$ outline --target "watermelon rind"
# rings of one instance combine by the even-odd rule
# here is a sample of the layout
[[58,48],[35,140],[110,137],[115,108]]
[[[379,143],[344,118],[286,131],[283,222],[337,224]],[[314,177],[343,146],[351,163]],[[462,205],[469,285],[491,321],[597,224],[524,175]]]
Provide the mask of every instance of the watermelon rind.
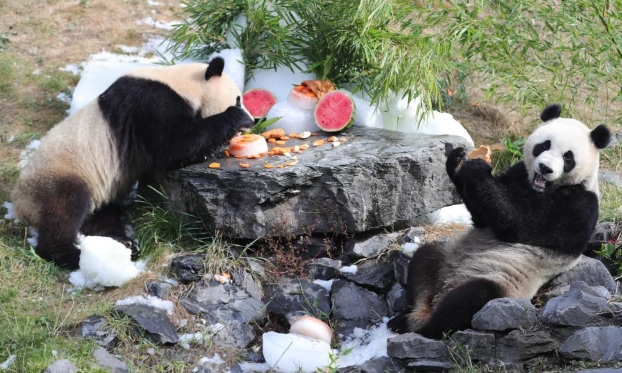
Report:
[[353,125],[356,108],[353,98],[346,92],[338,90],[328,93],[320,98],[315,108],[314,113],[315,121],[319,128],[326,132],[337,132],[342,131]]
[[243,102],[244,106],[255,119],[259,119],[265,117],[271,108],[277,103],[277,99],[275,95],[267,89],[259,88],[255,88],[248,90],[243,93]]

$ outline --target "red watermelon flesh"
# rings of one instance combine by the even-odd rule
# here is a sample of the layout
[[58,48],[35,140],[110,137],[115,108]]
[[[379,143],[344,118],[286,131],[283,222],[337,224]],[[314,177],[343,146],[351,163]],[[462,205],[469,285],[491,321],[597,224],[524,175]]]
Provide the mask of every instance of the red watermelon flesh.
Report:
[[268,90],[260,88],[255,88],[244,92],[243,97],[243,103],[246,108],[252,116],[256,119],[262,118],[268,113],[270,109],[277,101],[276,97]]
[[323,130],[329,132],[335,132],[340,131],[352,125],[355,113],[355,106],[354,102],[348,93],[339,90],[335,91],[332,91],[324,95],[319,101],[315,109],[314,114],[316,124]]

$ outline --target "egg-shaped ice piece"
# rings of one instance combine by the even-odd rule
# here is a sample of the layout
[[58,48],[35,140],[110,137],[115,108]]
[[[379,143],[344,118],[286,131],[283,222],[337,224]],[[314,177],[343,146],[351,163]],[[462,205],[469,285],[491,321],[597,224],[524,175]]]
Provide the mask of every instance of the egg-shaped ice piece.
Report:
[[322,369],[329,365],[331,349],[329,344],[322,340],[306,337],[295,333],[285,334],[273,332],[268,332],[263,334],[263,338],[262,350],[265,361],[271,368],[278,372],[286,373],[307,372],[315,372],[318,368]]
[[325,341],[326,343],[330,344],[332,340],[332,331],[328,325],[324,322],[314,317],[310,316],[300,316],[290,327],[290,333],[293,333]]

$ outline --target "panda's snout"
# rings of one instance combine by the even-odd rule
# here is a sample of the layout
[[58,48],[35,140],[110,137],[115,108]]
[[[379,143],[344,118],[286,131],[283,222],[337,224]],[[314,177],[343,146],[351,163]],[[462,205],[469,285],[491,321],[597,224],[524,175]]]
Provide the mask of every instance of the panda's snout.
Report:
[[539,163],[539,169],[541,174],[544,175],[549,175],[553,173],[553,170],[549,167],[543,163]]

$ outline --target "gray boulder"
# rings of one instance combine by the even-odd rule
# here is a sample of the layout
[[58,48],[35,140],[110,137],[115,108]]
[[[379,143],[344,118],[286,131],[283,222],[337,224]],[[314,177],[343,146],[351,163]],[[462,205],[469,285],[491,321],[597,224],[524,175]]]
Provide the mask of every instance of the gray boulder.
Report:
[[267,309],[284,320],[288,319],[292,316],[303,314],[309,314],[327,321],[331,310],[328,291],[322,286],[303,279],[281,277],[278,283],[265,286],[265,297],[267,304]]
[[591,286],[603,286],[612,293],[616,293],[616,284],[610,273],[602,262],[596,259],[582,255],[577,265],[569,270],[549,281],[547,287],[553,288],[568,285],[581,280]]
[[612,312],[608,304],[607,299],[603,294],[606,289],[599,287],[591,287],[584,282],[579,281],[570,285],[570,289],[561,296],[550,299],[542,309],[539,317],[541,321],[549,324],[567,326],[585,326],[597,320],[599,314]]
[[93,356],[94,356],[98,364],[103,367],[108,368],[110,372],[115,373],[127,373],[128,369],[125,363],[110,353],[106,349],[99,347],[93,352]]
[[[328,146],[312,147],[298,155],[298,165],[279,169],[264,169],[263,163],[285,163],[278,158],[251,160],[251,167],[242,171],[234,158],[209,159],[221,163],[221,168],[216,170],[207,168],[205,162],[169,173],[165,184],[176,209],[196,216],[214,230],[218,230],[225,236],[253,239],[269,236],[295,236],[312,233],[360,233],[382,228],[405,226],[419,216],[459,201],[445,170],[446,153],[456,147],[469,147],[465,139],[456,136],[412,134],[369,128],[353,127],[347,133],[348,142],[338,147]],[[312,141],[289,139],[288,146]]]
[[485,331],[497,331],[501,332],[514,329],[527,328],[531,327],[538,321],[536,308],[532,305],[529,299],[503,298],[498,298],[490,301],[479,311],[473,316],[472,323],[473,328]]
[[113,330],[107,327],[107,323],[104,317],[98,315],[94,315],[88,317],[83,321],[81,330],[81,334],[83,338],[93,338],[96,344],[105,347],[112,346],[117,342],[117,337]]
[[357,239],[353,241],[348,241],[352,244],[345,246],[345,253],[349,256],[355,258],[371,258],[376,257],[388,249],[391,245],[396,243],[401,234],[396,232],[397,233],[386,233],[378,234],[362,239]]
[[438,360],[445,361],[449,355],[445,344],[441,341],[427,338],[415,333],[408,333],[387,339],[387,355],[394,358],[403,359],[431,360],[438,361]]
[[508,362],[524,361],[538,356],[555,352],[559,346],[559,342],[551,336],[550,332],[544,331],[525,332],[518,330],[513,330],[508,335],[503,337],[498,340],[497,349],[497,359],[505,363]]
[[358,286],[356,284],[343,280],[339,280],[334,282],[332,286],[331,297],[333,308],[332,317],[332,324],[337,332],[345,335],[349,335],[355,327],[365,328],[372,324],[379,322],[384,317],[388,315],[388,310],[384,298],[373,292]]
[[611,327],[588,327],[577,331],[571,336],[561,345],[559,350],[562,356],[568,359],[572,359],[585,360],[605,363],[618,361],[622,360],[622,328],[609,326]]
[[339,369],[338,372],[341,373],[376,373],[397,372],[401,372],[403,368],[396,360],[386,356],[382,357],[371,359],[357,366],[351,366]]
[[494,334],[472,330],[464,330],[462,331],[458,331],[451,335],[450,341],[449,345],[456,356],[460,357],[465,361],[479,361],[484,362],[492,360],[495,356],[496,352],[496,342]]
[[365,288],[381,293],[385,293],[390,289],[394,282],[394,273],[392,265],[383,260],[368,260],[357,266],[357,270],[356,273],[343,273],[342,276],[348,280],[353,282]]
[[339,275],[342,264],[341,260],[336,260],[328,258],[317,258],[315,259],[311,259],[304,263],[304,268],[305,274],[312,280],[318,279],[323,280],[328,280],[334,278]]

